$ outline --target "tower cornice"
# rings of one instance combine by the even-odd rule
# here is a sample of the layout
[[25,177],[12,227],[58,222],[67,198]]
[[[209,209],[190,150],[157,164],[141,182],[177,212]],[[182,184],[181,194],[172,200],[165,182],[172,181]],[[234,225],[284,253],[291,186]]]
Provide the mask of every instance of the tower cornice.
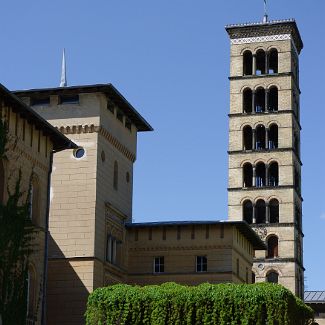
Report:
[[303,44],[298,27],[294,19],[288,19],[286,20],[276,20],[265,22],[248,23],[238,24],[234,24],[226,25],[225,28],[231,40],[238,39],[242,39],[256,37],[262,37],[276,35],[280,36],[281,35],[291,35],[293,41],[299,54],[303,48]]

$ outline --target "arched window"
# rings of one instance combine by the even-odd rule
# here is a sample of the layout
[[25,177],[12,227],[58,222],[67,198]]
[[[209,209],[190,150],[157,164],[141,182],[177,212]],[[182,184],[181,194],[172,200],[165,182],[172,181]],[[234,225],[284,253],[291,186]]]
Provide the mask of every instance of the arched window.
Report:
[[277,49],[271,49],[269,53],[269,74],[278,73],[278,53]]
[[253,94],[251,89],[248,88],[244,90],[243,95],[243,112],[246,113],[252,113],[253,99]]
[[267,258],[273,258],[278,257],[278,237],[276,236],[270,236],[267,241]]
[[253,205],[251,201],[250,200],[246,200],[243,204],[243,220],[247,222],[248,224],[252,224],[253,220]]
[[265,200],[258,200],[256,203],[255,211],[256,223],[258,224],[262,224],[266,223],[266,205],[264,201]]
[[5,182],[5,177],[4,166],[2,161],[0,158],[0,203],[3,203],[4,199]]
[[253,148],[253,143],[252,145],[253,137],[253,132],[251,127],[249,126],[245,126],[243,130],[243,146],[244,150],[252,150]]
[[272,199],[269,204],[270,219],[270,223],[279,223],[279,201],[276,199]]
[[34,176],[32,180],[32,182],[30,190],[30,217],[34,224],[36,225],[40,225],[40,191],[38,178]]
[[274,86],[269,89],[268,100],[268,110],[272,112],[277,111],[278,111],[278,88]]
[[34,267],[30,266],[28,270],[27,287],[27,315],[28,319],[32,320],[34,319],[36,315],[36,311],[37,301],[36,302],[37,296],[36,298],[37,294],[36,287],[37,289],[36,282],[36,273]]
[[269,186],[273,186],[274,187],[279,185],[279,170],[278,163],[276,162],[272,162],[269,167]]
[[266,55],[264,50],[258,50],[256,54],[256,75],[266,74]]
[[113,186],[115,190],[118,190],[118,164],[116,160],[114,163],[114,169],[113,182]]
[[258,88],[255,95],[255,112],[258,113],[265,112],[265,89],[261,88]]
[[243,75],[252,75],[253,61],[253,57],[251,52],[249,51],[245,51],[243,55]]
[[278,147],[278,126],[276,124],[272,124],[269,129],[269,133],[268,142],[269,140],[268,147],[270,149],[277,149]]
[[264,163],[261,162],[257,164],[256,169],[256,187],[261,187],[266,186],[266,168]]
[[246,163],[243,167],[243,187],[252,187],[253,185],[253,168],[251,164],[250,163]]
[[266,278],[267,280],[267,282],[272,283],[276,283],[277,285],[278,281],[278,278],[279,276],[277,272],[273,271],[272,271],[268,273]]
[[262,150],[266,148],[266,131],[264,126],[262,125],[260,125],[256,127],[256,141],[255,148],[258,150]]

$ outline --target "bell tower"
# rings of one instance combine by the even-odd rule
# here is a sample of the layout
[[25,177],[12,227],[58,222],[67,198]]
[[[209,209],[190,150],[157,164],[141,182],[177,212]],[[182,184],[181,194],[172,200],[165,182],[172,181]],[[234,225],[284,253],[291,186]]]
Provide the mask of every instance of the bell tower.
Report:
[[229,153],[228,220],[246,220],[266,243],[268,248],[266,252],[256,252],[253,269],[253,275],[256,282],[275,282],[283,285],[299,296],[303,296],[303,284],[304,274],[302,244],[303,239],[302,226],[301,164],[300,153],[300,119],[299,56],[303,45],[296,22],[291,20],[268,21],[264,18],[263,22],[231,25],[225,27],[230,38],[231,46],[230,73]]

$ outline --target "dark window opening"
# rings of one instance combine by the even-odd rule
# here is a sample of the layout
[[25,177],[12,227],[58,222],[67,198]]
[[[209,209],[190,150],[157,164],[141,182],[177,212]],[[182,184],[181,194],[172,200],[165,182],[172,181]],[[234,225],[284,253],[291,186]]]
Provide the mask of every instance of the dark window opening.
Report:
[[244,113],[252,113],[253,98],[253,94],[251,89],[245,89],[243,93],[243,109]]
[[207,272],[207,257],[205,256],[197,256],[196,259],[196,272]]
[[278,111],[278,91],[277,87],[271,87],[269,91],[268,105],[268,109],[271,113],[272,112]]
[[278,257],[278,238],[276,236],[272,236],[268,238],[267,243],[267,258],[273,258]]
[[252,75],[253,63],[253,57],[251,52],[249,51],[245,51],[243,55],[243,75]]
[[123,114],[118,108],[116,116],[119,121],[122,122],[123,122]]
[[256,54],[256,75],[266,74],[266,55],[264,51],[262,50],[258,50]]
[[277,284],[278,282],[278,278],[279,276],[277,272],[271,271],[273,272],[268,273],[267,278],[267,282],[272,283],[273,283]]
[[243,207],[243,220],[247,222],[248,224],[252,224],[253,220],[253,205],[251,201],[248,200],[244,202]]
[[252,272],[252,283],[253,285],[256,281],[256,277],[254,272]]
[[164,271],[164,257],[155,257],[154,260],[154,273],[163,273]]
[[270,222],[271,223],[279,223],[279,204],[278,200],[274,199],[272,199],[269,204]]
[[253,148],[252,142],[253,140],[253,132],[251,127],[249,126],[245,126],[243,130],[243,144],[244,150],[252,150]]
[[258,125],[256,129],[256,141],[255,148],[258,150],[262,150],[266,148],[266,131],[264,126],[262,125]]
[[256,187],[261,187],[266,186],[266,168],[264,163],[258,163],[256,167]]
[[271,51],[269,53],[269,73],[271,74],[278,73],[278,51],[275,49],[271,49]]
[[79,104],[79,95],[61,95],[59,98],[59,103],[62,104]]
[[279,185],[279,170],[278,163],[274,162],[270,164],[269,169],[269,186],[273,186],[274,187]]
[[115,190],[118,190],[118,164],[116,160],[114,163],[114,167],[113,182],[113,186]]
[[266,223],[266,205],[264,201],[265,200],[258,200],[256,204],[255,212],[256,214],[256,223],[258,224],[262,224]]
[[255,112],[258,113],[265,112],[265,89],[261,88],[260,88],[256,91],[255,98]]
[[246,163],[243,167],[243,186],[246,187],[252,187],[253,185],[253,168],[251,164],[250,163]]
[[269,129],[269,141],[268,148],[271,149],[277,149],[278,147],[278,126],[276,124],[272,124]]
[[50,105],[50,97],[45,97],[43,98],[32,98],[31,101],[31,106],[46,106]]

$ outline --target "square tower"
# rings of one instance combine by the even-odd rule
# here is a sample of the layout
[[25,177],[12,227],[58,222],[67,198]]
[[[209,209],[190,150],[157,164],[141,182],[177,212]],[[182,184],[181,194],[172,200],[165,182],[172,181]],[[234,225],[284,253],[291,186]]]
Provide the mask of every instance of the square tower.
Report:
[[256,282],[266,281],[280,283],[301,297],[303,293],[303,276],[304,272],[302,250],[302,242],[303,238],[301,217],[302,213],[300,144],[299,99],[300,95],[299,82],[299,56],[303,45],[295,20],[282,20],[257,23],[240,24],[226,26],[226,30],[230,38],[231,44],[230,75],[229,153],[228,220],[246,220],[266,243],[268,248],[266,252],[256,252],[253,271]]

